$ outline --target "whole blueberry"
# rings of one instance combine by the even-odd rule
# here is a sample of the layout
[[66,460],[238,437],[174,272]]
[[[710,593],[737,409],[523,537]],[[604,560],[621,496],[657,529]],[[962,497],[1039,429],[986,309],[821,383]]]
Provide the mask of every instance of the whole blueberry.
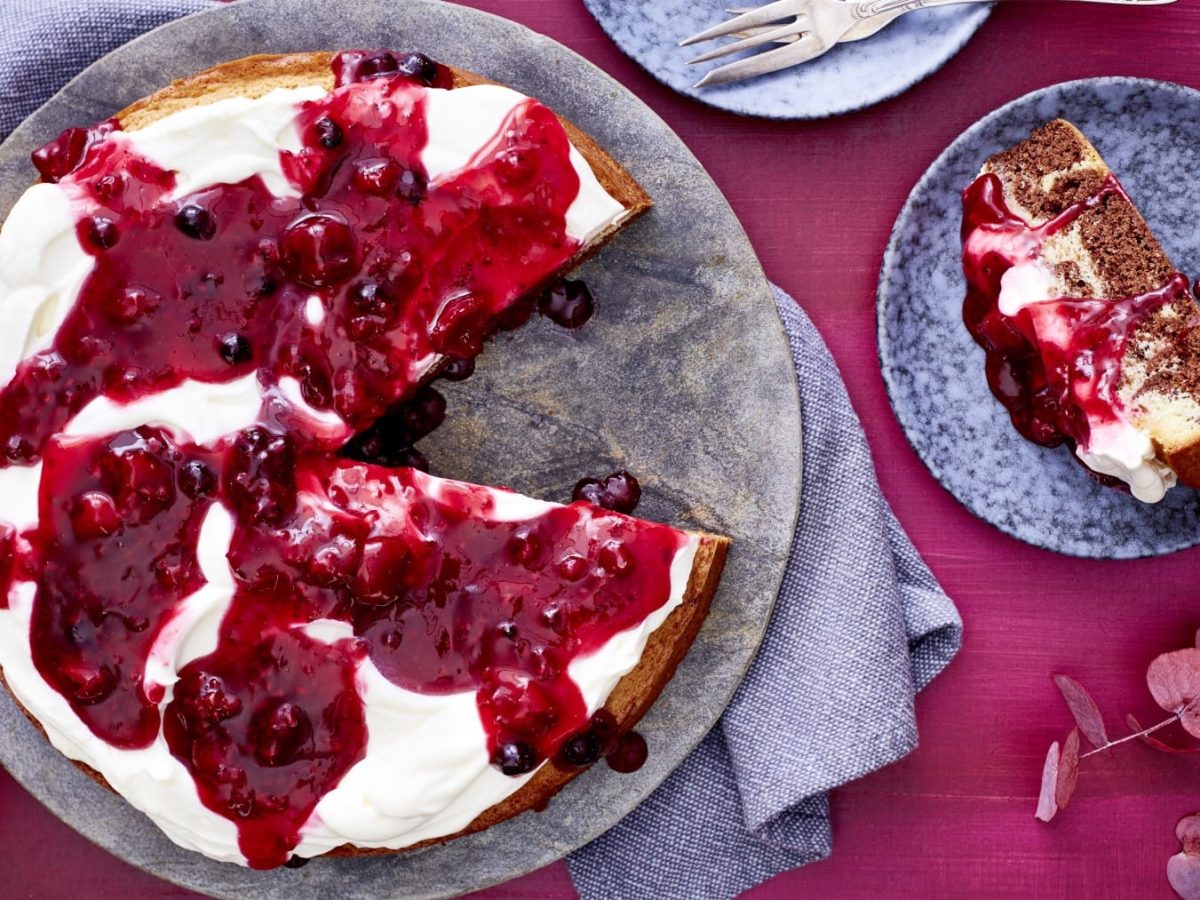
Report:
[[572,502],[585,501],[598,506],[603,506],[603,488],[601,483],[598,479],[590,478],[584,478],[575,484],[572,494]]
[[230,365],[238,365],[249,361],[252,357],[252,350],[249,340],[243,335],[231,332],[221,336],[218,340],[218,350],[223,361]]
[[175,222],[180,231],[189,237],[199,240],[209,240],[214,237],[216,230],[216,224],[210,212],[203,207],[195,204],[189,204],[184,206],[176,213]]
[[628,514],[633,512],[639,502],[641,494],[640,485],[635,477],[625,470],[619,470],[605,478],[602,483],[604,506],[615,511]]
[[602,755],[602,742],[596,734],[589,730],[577,734],[568,739],[561,747],[559,753],[560,759],[569,765],[575,767],[583,767],[595,763]]
[[88,224],[88,238],[91,244],[99,249],[106,250],[116,245],[119,239],[119,231],[115,222],[105,216],[94,216]]
[[427,56],[421,53],[415,52],[404,55],[399,61],[398,70],[401,74],[429,85],[433,83],[437,76],[437,64]]
[[449,381],[461,381],[471,376],[475,369],[475,360],[471,357],[455,359],[446,364],[441,373],[441,377]]
[[533,770],[538,764],[537,752],[530,745],[517,741],[510,741],[501,744],[492,755],[491,762],[505,775],[516,776],[525,774]]
[[384,51],[365,57],[358,65],[357,72],[359,80],[366,80],[385,75],[390,75],[398,71],[398,62],[392,53]]
[[180,490],[187,496],[194,499],[210,494],[216,488],[216,481],[214,473],[206,464],[199,460],[191,460],[180,469],[178,478]]
[[327,117],[320,117],[313,126],[319,144],[326,149],[333,149],[340,145],[344,139],[343,129],[334,121]]

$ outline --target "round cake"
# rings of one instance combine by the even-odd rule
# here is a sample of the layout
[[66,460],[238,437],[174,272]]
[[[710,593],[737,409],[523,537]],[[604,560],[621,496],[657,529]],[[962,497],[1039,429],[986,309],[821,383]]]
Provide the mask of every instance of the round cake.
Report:
[[640,489],[628,472],[581,482],[567,506],[427,474],[416,443],[446,415],[432,380],[468,378],[488,336],[521,325],[535,310],[568,328],[583,325],[592,309],[587,289],[560,276],[651,205],[637,182],[587,136],[530,97],[414,53],[348,51],[240,59],[176,83],[96,126],[70,129],[33,155],[41,180],[19,199],[0,232],[0,299],[8,326],[0,343],[0,666],[10,691],[56,747],[147,814],[178,844],[218,859],[265,869],[326,853],[388,852],[448,839],[541,806],[572,777],[603,758],[619,771],[639,766],[647,747],[631,729],[667,682],[705,617],[729,541],[631,517]]

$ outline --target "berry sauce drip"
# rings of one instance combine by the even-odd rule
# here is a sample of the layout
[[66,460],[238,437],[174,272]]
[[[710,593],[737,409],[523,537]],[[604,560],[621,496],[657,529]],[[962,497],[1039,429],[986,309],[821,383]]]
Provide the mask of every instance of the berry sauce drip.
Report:
[[[256,370],[266,392],[276,394],[281,378],[295,378],[304,402],[318,411],[335,411],[349,428],[331,436],[276,395],[271,415],[301,443],[342,443],[414,393],[439,367],[474,357],[511,309],[552,277],[580,248],[566,233],[565,214],[580,189],[566,133],[551,111],[531,100],[518,104],[490,142],[461,171],[430,184],[420,159],[426,143],[426,87],[446,82],[446,71],[418,54],[344,53],[335,66],[341,88],[301,107],[297,120],[303,148],[281,154],[282,169],[301,197],[275,198],[257,177],[171,200],[175,177],[137,155],[111,123],[91,131],[70,131],[35,155],[44,178],[60,181],[77,201],[79,242],[95,264],[50,348],[26,360],[0,395],[0,447],[7,462],[31,463],[72,415],[101,393],[123,402],[164,390],[187,379],[226,382]],[[577,290],[546,313],[571,325],[587,317]],[[318,305],[322,315],[304,315]]]
[[[581,282],[546,283],[579,247],[565,232],[565,210],[578,191],[566,136],[551,112],[525,101],[463,172],[430,185],[418,158],[425,143],[423,88],[449,85],[449,72],[419,54],[341,53],[334,65],[338,88],[298,114],[304,148],[281,161],[300,198],[274,198],[258,177],[169,200],[175,177],[134,154],[113,123],[68,131],[34,156],[44,180],[61,182],[78,204],[78,239],[96,264],[50,348],[26,361],[0,396],[1,465],[43,460],[38,527],[22,534],[0,525],[0,608],[16,580],[37,582],[30,635],[34,664],[96,736],[120,748],[146,748],[162,734],[172,754],[190,771],[203,804],[237,824],[241,852],[256,869],[284,865],[318,802],[366,752],[368,739],[357,674],[371,664],[396,685],[419,693],[473,692],[494,766],[514,776],[545,762],[579,768],[605,757],[622,772],[640,766],[645,744],[602,711],[590,716],[567,667],[666,604],[681,533],[630,518],[641,488],[627,471],[579,483],[573,504],[506,517],[506,492],[429,478],[414,443],[442,423],[446,401],[427,382],[467,378],[486,336],[521,324],[535,310],[569,328],[586,322],[595,304]],[[255,370],[268,396],[258,424],[203,448],[150,425],[103,438],[57,438],[68,419],[95,396],[130,401],[190,379],[223,383]],[[230,593],[214,651],[186,662],[171,688],[147,679],[147,661],[175,653],[173,624],[192,595],[205,588]],[[285,376],[295,378],[308,405],[337,412],[350,427],[335,440],[319,434],[274,391]],[[212,516],[233,517],[225,578],[216,582],[200,545]],[[306,627],[323,619],[348,624],[353,636],[324,641]],[[304,316],[316,301],[325,315]]]
[[194,551],[207,499],[189,497],[177,476],[194,460],[159,429],[143,428],[69,449],[52,444],[45,460],[39,498],[39,527],[33,545],[40,576],[30,635],[34,663],[47,682],[58,690],[92,731],[118,747],[135,748],[151,744],[159,731],[158,695],[141,681],[150,649],[180,598],[195,592],[203,583]]
[[1043,240],[1066,227],[1107,195],[1123,191],[1111,174],[1096,195],[1071,205],[1052,220],[1034,228],[1006,207],[1000,180],[993,173],[978,177],[964,192],[963,263],[968,289],[964,305],[964,320],[969,332],[987,353],[986,372],[990,388],[1009,413],[1015,428],[1028,440],[1047,447],[1068,443],[1086,448],[1092,428],[1122,421],[1124,408],[1117,392],[1127,342],[1142,321],[1156,310],[1188,294],[1188,279],[1177,273],[1162,288],[1136,297],[1099,299],[1050,297],[1026,305],[1012,316],[1000,310],[1001,280],[1015,266],[1037,260]]

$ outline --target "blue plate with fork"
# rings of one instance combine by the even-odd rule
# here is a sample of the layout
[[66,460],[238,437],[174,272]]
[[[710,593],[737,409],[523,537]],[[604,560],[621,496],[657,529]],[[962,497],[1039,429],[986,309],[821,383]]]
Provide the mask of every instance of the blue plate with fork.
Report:
[[587,8],[620,49],[670,88],[714,107],[744,115],[776,119],[816,119],[857,110],[893,97],[934,73],[959,50],[989,16],[991,5],[977,3],[916,11],[902,16],[866,40],[844,41],[813,61],[743,81],[698,88],[694,85],[706,73],[723,62],[755,54],[753,50],[702,65],[687,65],[689,60],[713,44],[679,48],[679,42],[729,18],[727,8],[750,4],[752,0],[648,0],[634,4],[626,0],[583,0]]

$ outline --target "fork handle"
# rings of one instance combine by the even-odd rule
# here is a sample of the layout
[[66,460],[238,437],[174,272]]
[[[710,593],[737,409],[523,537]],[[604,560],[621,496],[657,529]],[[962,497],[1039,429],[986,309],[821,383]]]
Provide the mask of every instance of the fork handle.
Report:
[[[921,9],[968,3],[992,2],[992,0],[864,0],[855,4],[853,12],[855,18],[863,19],[884,13],[905,13]],[[1149,6],[1169,4],[1176,0],[1073,0],[1073,2],[1085,2],[1129,6]]]

